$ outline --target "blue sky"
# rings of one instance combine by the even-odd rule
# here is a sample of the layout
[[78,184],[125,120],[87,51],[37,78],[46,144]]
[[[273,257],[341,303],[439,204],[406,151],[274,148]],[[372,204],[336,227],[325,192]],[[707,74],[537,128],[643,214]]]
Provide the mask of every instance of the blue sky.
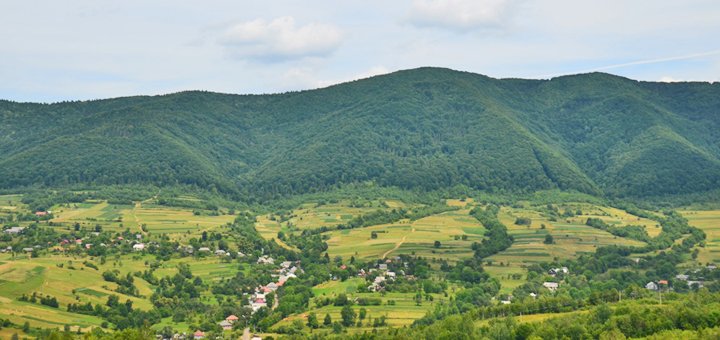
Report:
[[0,10],[0,99],[41,102],[93,99],[143,94],[151,95],[196,89],[232,93],[270,93],[322,87],[341,82],[421,66],[438,66],[484,74],[498,78],[544,78],[597,70],[641,80],[660,81],[720,81],[720,0],[664,1],[482,0],[310,1],[286,0],[269,1],[175,0],[137,1],[48,1],[5,1]]

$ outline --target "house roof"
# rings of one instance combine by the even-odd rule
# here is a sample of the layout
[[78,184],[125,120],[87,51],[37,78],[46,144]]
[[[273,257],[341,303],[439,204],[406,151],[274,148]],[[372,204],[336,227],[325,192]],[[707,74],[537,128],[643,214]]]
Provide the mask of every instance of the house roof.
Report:
[[227,317],[226,320],[236,320],[240,319],[238,317],[234,315],[231,315]]

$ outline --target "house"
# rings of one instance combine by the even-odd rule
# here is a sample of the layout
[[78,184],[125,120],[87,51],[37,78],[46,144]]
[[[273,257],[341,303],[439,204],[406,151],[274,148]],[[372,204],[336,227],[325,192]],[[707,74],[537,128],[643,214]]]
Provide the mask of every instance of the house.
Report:
[[228,316],[225,320],[231,323],[235,323],[234,322],[239,320],[239,318],[238,317],[234,315],[229,315],[231,316]]
[[387,264],[379,264],[378,267],[379,270],[386,271],[388,269]]
[[200,247],[198,250],[198,252],[210,252],[210,248],[206,247]]
[[292,264],[293,263],[289,261],[285,261],[280,264],[280,266],[283,268],[290,268],[290,267]]
[[276,283],[272,282],[270,283],[265,287],[271,290],[272,291],[274,291],[278,289],[278,285]]
[[569,269],[566,267],[562,267],[558,268],[551,268],[548,272],[549,275],[554,276],[560,274],[566,275],[569,273]]
[[658,285],[654,282],[648,282],[645,286],[645,288],[649,290],[656,291],[659,289]]
[[257,259],[257,264],[274,264],[274,259],[271,257],[266,256],[268,255],[264,255]]
[[3,233],[10,234],[19,234],[26,228],[24,227],[12,227],[3,231],[5,232]]
[[262,299],[255,299],[251,304],[252,311],[255,312],[261,308],[263,307],[267,307],[267,305],[266,300]]
[[205,338],[205,333],[199,330],[197,330],[193,335],[194,339],[196,340]]
[[709,270],[714,270],[718,268],[714,265],[708,265],[706,268]]
[[529,295],[530,297],[535,298],[537,297],[537,294],[533,292],[532,291]]
[[555,282],[544,282],[543,285],[544,287],[553,292],[557,290],[559,286],[559,284]]
[[226,251],[220,249],[215,251],[215,255],[222,256],[226,255]]
[[689,276],[684,274],[679,274],[674,277],[679,280],[686,281],[689,279]]
[[25,252],[31,252],[35,249],[30,247],[29,247],[27,248],[22,248],[22,251]]
[[238,258],[239,257],[244,257],[247,256],[243,253],[239,251],[237,253]]
[[511,304],[511,301],[507,300],[501,300],[500,302],[502,303],[500,304],[507,305]]
[[232,330],[232,323],[226,320],[224,320],[219,323],[220,327],[224,330]]
[[39,211],[35,212],[35,214],[37,217],[43,217],[48,215],[48,212],[46,211]]
[[396,277],[396,273],[394,272],[388,271],[386,274],[388,277],[394,279]]
[[660,280],[659,279],[658,284],[662,285],[666,285],[667,286],[669,284],[667,280]]
[[138,243],[133,245],[133,251],[143,251],[145,248],[145,244],[141,243]]
[[693,288],[703,288],[704,286],[704,282],[702,281],[694,281],[688,280],[687,283],[688,287]]

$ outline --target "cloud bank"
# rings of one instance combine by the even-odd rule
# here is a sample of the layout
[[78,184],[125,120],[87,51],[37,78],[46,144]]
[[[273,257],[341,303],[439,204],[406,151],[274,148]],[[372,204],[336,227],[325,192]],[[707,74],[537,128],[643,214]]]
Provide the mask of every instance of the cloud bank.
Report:
[[505,26],[514,8],[517,1],[509,0],[414,0],[409,15],[409,21],[414,25],[420,27],[431,27],[462,31],[467,31],[481,29],[497,29]]
[[223,33],[218,42],[226,48],[230,55],[235,58],[266,62],[273,62],[310,57],[322,57],[331,54],[342,43],[342,33],[336,26],[328,24],[314,23],[298,26],[292,16],[285,16],[268,21],[264,19],[260,19],[234,24],[228,27]]

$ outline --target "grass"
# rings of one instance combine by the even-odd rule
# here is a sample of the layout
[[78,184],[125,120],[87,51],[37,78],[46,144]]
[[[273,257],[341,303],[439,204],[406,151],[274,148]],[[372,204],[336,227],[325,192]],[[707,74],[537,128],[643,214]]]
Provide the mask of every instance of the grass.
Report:
[[324,226],[333,226],[348,222],[354,217],[381,209],[386,209],[379,205],[372,207],[352,207],[351,202],[341,201],[337,203],[321,205],[313,204],[306,204],[292,211],[292,217],[284,224],[293,226],[299,230],[308,229],[315,229]]
[[[525,282],[526,266],[536,263],[576,257],[583,253],[593,253],[597,247],[613,244],[632,245],[642,245],[642,242],[617,237],[606,232],[584,225],[588,216],[598,216],[608,207],[591,207],[585,206],[583,212],[589,214],[552,222],[537,209],[529,208],[515,208],[503,207],[498,216],[501,222],[508,227],[508,232],[514,237],[515,241],[511,247],[495,255],[488,258],[494,265],[484,267],[487,272],[500,280],[502,285],[502,292],[506,293]],[[518,225],[514,223],[517,217],[526,217],[531,218],[532,222],[530,226]],[[547,234],[553,235],[555,244],[543,244]],[[513,274],[519,274],[520,278],[513,279]]]
[[[339,230],[326,233],[329,237],[328,243],[330,256],[352,257],[370,259],[389,257],[401,254],[412,254],[429,258],[439,258],[455,261],[472,256],[471,243],[482,240],[484,229],[478,221],[469,215],[469,209],[463,209],[430,216],[414,221],[403,220],[396,223],[349,230]],[[440,241],[440,248],[434,248],[434,241]],[[372,231],[377,233],[377,239],[370,238]],[[466,241],[461,239],[463,235],[467,237]]]
[[705,247],[698,247],[699,251],[697,260],[695,261],[702,263],[720,263],[720,210],[685,210],[680,211],[683,216],[688,219],[689,224],[703,230],[707,235]]
[[102,226],[104,230],[122,231],[126,228],[140,232],[140,225],[146,225],[146,230],[154,234],[168,234],[171,238],[182,241],[199,235],[204,231],[213,230],[234,220],[235,215],[226,215],[212,216],[204,214],[196,215],[190,208],[181,208],[144,205],[139,203],[134,206],[109,204],[105,202],[86,202],[75,204],[67,204],[54,207],[55,211],[53,222],[62,223],[66,227],[79,223],[82,227],[91,228],[98,224]]

